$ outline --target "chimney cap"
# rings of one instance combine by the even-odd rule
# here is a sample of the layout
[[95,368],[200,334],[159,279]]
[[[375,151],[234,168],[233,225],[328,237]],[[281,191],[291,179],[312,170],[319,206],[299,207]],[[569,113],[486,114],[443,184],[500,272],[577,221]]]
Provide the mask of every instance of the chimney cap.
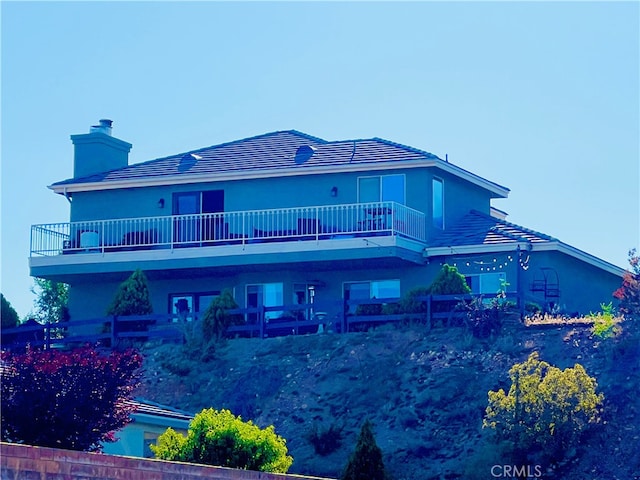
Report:
[[90,133],[99,132],[111,136],[112,128],[112,120],[108,119],[100,119],[98,125],[94,125],[90,127]]

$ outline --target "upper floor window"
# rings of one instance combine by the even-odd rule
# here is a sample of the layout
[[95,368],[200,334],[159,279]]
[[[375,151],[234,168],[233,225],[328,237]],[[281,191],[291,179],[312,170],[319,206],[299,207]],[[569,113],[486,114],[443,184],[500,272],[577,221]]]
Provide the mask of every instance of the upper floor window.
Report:
[[394,174],[392,175],[358,177],[358,202],[362,203],[388,201],[392,201],[401,204],[405,204],[405,174]]
[[432,183],[432,221],[434,226],[440,229],[444,229],[444,183],[442,179],[437,178],[433,178]]

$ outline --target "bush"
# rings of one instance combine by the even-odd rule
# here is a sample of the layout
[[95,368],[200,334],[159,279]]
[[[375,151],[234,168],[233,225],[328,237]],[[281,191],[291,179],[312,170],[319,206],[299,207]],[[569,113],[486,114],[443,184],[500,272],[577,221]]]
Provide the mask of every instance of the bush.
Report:
[[640,316],[640,256],[636,253],[636,249],[631,249],[628,253],[628,259],[631,269],[624,273],[622,286],[614,292],[613,296],[620,301],[618,309],[623,315],[631,317]]
[[442,268],[428,288],[428,293],[432,295],[447,295],[468,294],[472,292],[466,281],[465,277],[458,272],[457,267],[444,264]]
[[113,301],[107,311],[107,315],[125,316],[142,315],[152,314],[153,310],[148,289],[148,283],[144,272],[138,269],[126,280],[120,284],[116,293]]
[[17,327],[19,323],[19,318],[16,311],[6,299],[3,294],[0,293],[0,299],[1,309],[0,313],[1,329]]
[[277,473],[286,473],[294,460],[287,453],[286,441],[276,434],[272,425],[262,430],[250,421],[246,422],[226,410],[205,409],[196,415],[190,424],[187,436],[180,435],[170,428],[158,438],[157,444],[150,446],[156,458],[235,468]]
[[589,317],[593,320],[594,324],[591,330],[592,334],[602,340],[614,337],[620,330],[620,328],[614,320],[613,308],[612,303],[607,304],[609,305],[601,304],[602,312],[596,313],[598,314],[591,313]]
[[111,352],[107,357],[88,347],[66,352],[51,350],[30,350],[25,354],[1,353],[1,389],[2,404],[1,415],[1,441],[64,449],[99,451],[103,442],[114,441],[113,432],[125,426],[130,420],[131,404],[126,402],[139,383],[142,358],[136,351]]
[[362,304],[358,305],[355,311],[355,316],[366,316],[381,315],[383,308],[382,304],[378,303],[377,304]]
[[367,420],[364,424],[359,435],[355,449],[349,460],[340,480],[387,480],[389,477],[385,469],[383,461],[382,452],[376,443],[373,433],[371,423]]
[[403,313],[408,314],[422,314],[426,315],[428,310],[427,303],[425,300],[421,300],[420,298],[429,295],[429,288],[425,287],[416,287],[405,294],[400,302],[400,308]]
[[533,452],[538,452],[546,460],[562,460],[565,453],[578,446],[579,437],[590,425],[598,422],[600,407],[604,398],[602,394],[596,393],[597,384],[594,378],[589,377],[581,365],[577,364],[572,368],[561,370],[539,359],[537,352],[533,352],[525,362],[513,366],[509,371],[512,384],[507,395],[502,389],[488,392],[489,401],[482,427],[494,429],[499,439],[511,442],[514,446],[514,452],[519,461],[525,460]]
[[229,326],[243,323],[244,319],[241,314],[229,314],[227,310],[237,309],[238,305],[235,301],[230,290],[226,289],[218,296],[214,299],[204,313],[202,319],[202,326],[204,339],[208,342],[213,339],[220,339],[224,334]]
[[317,426],[319,425],[314,425],[307,438],[313,446],[316,453],[322,456],[326,456],[335,451],[342,445],[342,428],[333,424],[327,429],[322,429]]

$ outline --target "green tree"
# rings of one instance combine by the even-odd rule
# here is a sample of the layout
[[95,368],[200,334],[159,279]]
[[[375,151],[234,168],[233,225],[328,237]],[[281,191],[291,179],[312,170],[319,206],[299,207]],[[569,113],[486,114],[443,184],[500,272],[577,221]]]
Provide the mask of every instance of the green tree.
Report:
[[433,295],[446,295],[465,294],[472,293],[463,275],[458,272],[457,267],[444,264],[441,269],[432,282],[428,289],[429,293]]
[[604,397],[601,393],[596,393],[597,384],[595,379],[589,376],[581,365],[577,364],[572,368],[560,369],[540,360],[537,352],[533,352],[525,362],[516,364],[508,371],[512,384],[507,395],[502,389],[488,392],[489,401],[482,427],[494,429],[500,440],[506,440],[514,444],[514,453],[519,461],[525,460],[531,452],[537,452],[548,461],[561,460],[565,453],[578,446],[578,441],[582,433],[592,424],[599,422],[599,413]]
[[357,442],[355,449],[350,458],[341,477],[341,480],[387,480],[389,477],[384,466],[382,453],[375,440],[371,423],[367,420],[362,427]]
[[158,459],[173,460],[275,473],[286,473],[293,462],[292,457],[287,454],[286,441],[275,433],[273,425],[262,430],[250,421],[246,422],[226,410],[204,409],[196,415],[190,424],[186,438],[170,428],[158,438],[157,444],[150,447]]
[[36,296],[34,317],[41,323],[50,323],[69,321],[68,303],[69,293],[69,287],[67,284],[39,278],[34,278],[34,286],[31,290]]
[[205,311],[202,318],[202,326],[204,339],[207,341],[214,339],[218,339],[222,336],[229,326],[242,323],[244,317],[240,314],[231,314],[227,311],[238,308],[238,304],[236,303],[230,290],[226,289],[218,296],[214,299]]
[[2,329],[16,327],[19,323],[19,317],[15,309],[11,305],[9,301],[0,292],[0,296],[1,310],[0,312],[1,326]]
[[107,315],[116,315],[120,316],[135,315],[144,315],[151,314],[153,310],[150,298],[147,279],[143,271],[139,269],[132,273],[130,277],[119,285],[113,301],[107,311]]

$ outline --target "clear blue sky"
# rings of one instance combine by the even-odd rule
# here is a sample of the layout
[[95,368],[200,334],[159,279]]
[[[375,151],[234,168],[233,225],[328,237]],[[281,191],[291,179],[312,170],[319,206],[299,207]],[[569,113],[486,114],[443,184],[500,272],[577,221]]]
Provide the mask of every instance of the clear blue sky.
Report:
[[47,185],[72,176],[72,134],[84,133],[102,117],[114,120],[114,136],[132,143],[131,163],[277,130],[295,129],[330,140],[377,136],[424,149],[511,189],[511,196],[494,204],[509,213],[510,221],[540,231],[625,268],[628,248],[640,247],[639,57],[639,2],[362,3],[74,2],[1,2],[2,28],[2,259],[1,290],[22,317],[33,307],[28,270],[30,224],[69,221],[68,201],[47,189]]

